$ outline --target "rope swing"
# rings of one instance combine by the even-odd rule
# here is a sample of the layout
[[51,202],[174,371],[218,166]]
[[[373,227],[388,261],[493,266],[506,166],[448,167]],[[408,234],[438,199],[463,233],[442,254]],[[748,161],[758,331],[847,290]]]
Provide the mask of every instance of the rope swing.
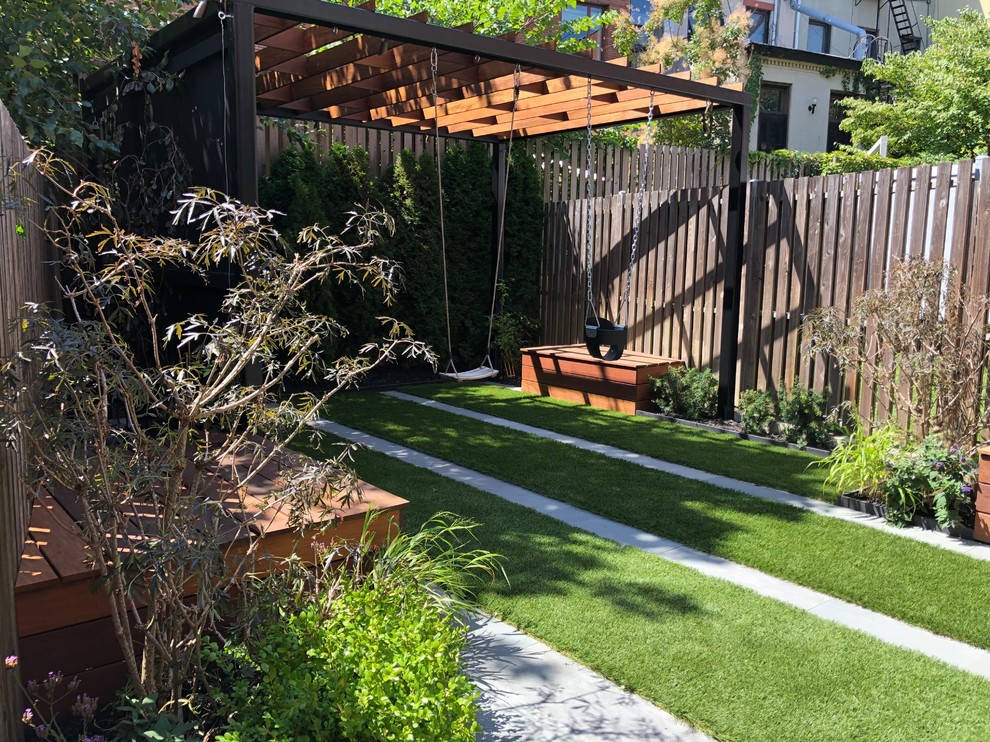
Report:
[[[638,248],[645,190],[645,171],[649,156],[650,134],[654,110],[655,91],[651,89],[646,124],[646,146],[641,149],[631,246],[624,291],[616,313],[616,320],[622,317],[621,323],[611,321],[598,315],[593,287],[592,222],[592,199],[593,195],[591,163],[592,133],[592,81],[589,76],[587,84],[587,113],[585,167],[586,184],[585,205],[585,252],[587,287],[587,300],[590,312],[584,324],[584,337],[587,350],[593,357],[609,362],[619,360],[624,352],[628,337],[628,327],[631,281]],[[603,353],[603,347],[608,349]]]
[[431,54],[432,94],[434,106],[434,152],[436,160],[443,284],[448,354],[448,364],[441,376],[456,381],[473,381],[494,378],[499,374],[491,359],[491,347],[498,288],[497,279],[501,268],[505,237],[505,212],[515,117],[520,91],[521,66],[516,64],[513,75],[513,94],[508,143],[505,156],[505,176],[503,180],[499,206],[495,270],[490,308],[485,358],[479,367],[464,371],[458,371],[453,360],[453,348],[451,327],[443,200],[442,166],[440,157],[439,100],[437,78],[438,60],[437,49],[433,48]]

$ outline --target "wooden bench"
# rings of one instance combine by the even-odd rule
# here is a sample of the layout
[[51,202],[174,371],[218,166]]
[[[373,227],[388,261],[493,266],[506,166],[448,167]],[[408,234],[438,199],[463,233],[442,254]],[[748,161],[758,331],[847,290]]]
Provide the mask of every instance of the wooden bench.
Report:
[[655,410],[650,379],[665,374],[670,368],[684,365],[683,361],[626,350],[620,360],[608,362],[592,357],[583,344],[532,347],[522,349],[522,391],[602,408],[634,414],[638,410]]
[[[94,579],[98,576],[77,522],[81,519],[80,505],[74,492],[58,489],[35,500],[15,589],[15,600],[22,679],[42,679],[51,671],[62,671],[68,678],[78,675],[82,682],[79,691],[109,701],[126,679],[126,671],[113,629],[108,599]],[[389,538],[401,525],[402,512],[409,502],[364,482],[360,483],[361,498],[332,512],[337,522],[327,528],[328,512],[311,513],[314,522],[301,532],[292,526],[282,507],[270,507],[263,498],[277,488],[278,470],[273,464],[250,480],[239,497],[232,497],[230,486],[244,462],[228,461],[217,467],[208,495],[217,499],[231,524],[225,544],[227,559],[238,559],[252,539],[263,539],[258,552],[278,559],[295,552],[304,560],[312,560],[314,539],[326,543],[360,538],[369,509],[381,512],[368,528],[376,542]]]

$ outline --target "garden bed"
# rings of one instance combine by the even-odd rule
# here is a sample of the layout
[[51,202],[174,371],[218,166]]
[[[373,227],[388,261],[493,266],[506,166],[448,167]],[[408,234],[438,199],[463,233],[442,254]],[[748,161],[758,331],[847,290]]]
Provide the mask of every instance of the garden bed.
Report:
[[[969,540],[973,540],[973,527],[961,524],[951,527],[942,526],[934,518],[927,515],[917,514],[911,519],[909,525],[945,534],[952,537]],[[857,493],[848,493],[837,497],[835,504],[873,516],[886,519],[887,507],[883,504],[861,496]],[[962,516],[965,520],[965,512]]]
[[696,420],[690,420],[670,415],[639,410],[636,415],[678,424],[711,432],[727,434],[746,440],[805,452],[818,457],[824,457],[829,454],[829,450],[810,446],[801,446],[786,441],[781,438],[762,436],[746,433],[739,422],[718,419]]

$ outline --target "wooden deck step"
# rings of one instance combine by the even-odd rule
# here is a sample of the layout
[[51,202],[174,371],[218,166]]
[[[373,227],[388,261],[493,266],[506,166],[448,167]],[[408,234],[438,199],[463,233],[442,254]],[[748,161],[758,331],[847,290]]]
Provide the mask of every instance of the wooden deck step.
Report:
[[532,347],[522,349],[522,391],[602,408],[634,414],[636,410],[653,410],[651,378],[663,375],[671,368],[685,365],[681,360],[628,351],[617,361],[608,362],[592,357],[583,344]]

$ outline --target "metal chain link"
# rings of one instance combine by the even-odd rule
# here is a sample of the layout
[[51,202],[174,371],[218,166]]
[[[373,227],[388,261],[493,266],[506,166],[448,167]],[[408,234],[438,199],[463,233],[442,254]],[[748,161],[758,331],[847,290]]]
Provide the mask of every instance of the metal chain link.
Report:
[[587,297],[590,310],[596,324],[600,326],[593,291],[593,279],[592,234],[593,230],[592,219],[592,205],[591,201],[593,197],[591,163],[592,133],[592,81],[589,76],[587,83],[587,110],[585,167],[586,187],[585,198],[586,202],[585,215],[586,224],[585,235],[585,252],[587,279]]
[[[624,316],[623,323],[628,327],[629,311],[629,304],[632,274],[635,264],[639,241],[645,188],[645,173],[649,158],[650,140],[650,133],[654,112],[655,91],[651,90],[646,126],[646,143],[641,152],[638,177],[637,199],[634,211],[634,221],[631,242],[630,258],[627,271],[624,296],[616,317]],[[624,306],[625,314],[621,313]]]

